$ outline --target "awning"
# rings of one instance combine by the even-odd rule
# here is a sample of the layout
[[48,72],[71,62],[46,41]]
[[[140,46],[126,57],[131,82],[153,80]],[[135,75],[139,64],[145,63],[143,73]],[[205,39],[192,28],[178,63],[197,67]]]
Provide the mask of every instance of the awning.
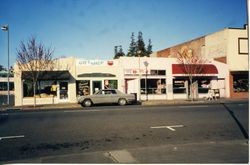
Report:
[[115,75],[108,73],[82,73],[84,74],[79,74],[78,77],[117,77]]
[[[39,71],[38,79],[37,79],[38,81],[45,80],[69,80],[71,76],[72,75],[68,72],[70,71]],[[22,74],[22,79],[27,80],[32,80],[32,71],[23,71]],[[33,72],[36,74],[38,74],[38,72]]]
[[[193,74],[218,74],[218,70],[217,70],[216,66],[215,66],[212,64],[185,64],[185,67],[184,64],[172,64],[172,74],[188,74],[188,72],[191,72]],[[195,73],[195,69],[193,68],[201,68],[196,70],[199,70],[199,73]],[[189,70],[191,71],[188,71]]]

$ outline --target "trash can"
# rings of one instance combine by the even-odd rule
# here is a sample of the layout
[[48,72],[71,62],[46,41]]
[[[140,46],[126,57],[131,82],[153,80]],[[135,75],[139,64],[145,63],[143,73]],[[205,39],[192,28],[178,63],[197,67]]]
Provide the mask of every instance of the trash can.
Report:
[[214,95],[216,99],[219,99],[220,97],[220,90],[218,89],[214,89]]

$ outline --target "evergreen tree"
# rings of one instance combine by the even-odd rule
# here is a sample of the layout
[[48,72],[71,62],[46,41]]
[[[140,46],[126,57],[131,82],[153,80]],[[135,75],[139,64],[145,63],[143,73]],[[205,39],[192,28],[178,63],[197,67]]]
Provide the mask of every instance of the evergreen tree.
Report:
[[136,46],[137,48],[136,43],[134,39],[134,32],[132,32],[131,39],[131,41],[127,55],[128,57],[132,57],[136,55]]
[[140,30],[138,34],[137,48],[136,51],[137,49],[136,56],[137,57],[138,57],[141,56],[139,57],[147,56],[147,53],[145,48],[145,44],[143,40],[142,32]]
[[151,39],[149,39],[147,49],[147,54],[148,58],[149,56],[152,52],[152,48]]
[[7,69],[3,67],[5,66],[1,65],[0,66],[0,71],[6,71]]
[[[114,59],[117,59],[123,56],[125,56],[124,52],[123,51],[122,46],[120,45],[121,46],[115,46],[115,54]],[[119,47],[119,51],[118,48],[118,47]]]

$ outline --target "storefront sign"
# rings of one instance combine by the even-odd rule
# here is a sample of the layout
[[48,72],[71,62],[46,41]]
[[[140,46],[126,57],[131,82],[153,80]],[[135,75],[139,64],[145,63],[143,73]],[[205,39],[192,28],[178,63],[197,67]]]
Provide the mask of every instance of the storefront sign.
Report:
[[112,66],[114,65],[114,61],[112,60],[77,60],[76,64],[78,65],[76,66]]
[[[124,75],[137,75],[141,74],[145,75],[146,73],[146,69],[124,69]],[[151,71],[147,70],[147,74],[151,73],[149,72]]]

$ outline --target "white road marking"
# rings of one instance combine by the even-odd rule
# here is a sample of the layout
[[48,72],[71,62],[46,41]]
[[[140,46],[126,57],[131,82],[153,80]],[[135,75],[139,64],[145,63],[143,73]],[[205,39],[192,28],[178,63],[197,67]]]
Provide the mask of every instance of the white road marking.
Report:
[[65,113],[69,113],[82,112],[97,112],[102,110],[67,110],[63,112]]
[[168,129],[172,131],[177,131],[173,128],[177,128],[184,127],[184,125],[173,125],[171,126],[159,126],[149,127],[152,129],[160,129],[164,128]]
[[0,137],[0,140],[7,139],[11,139],[20,138],[24,138],[26,136],[22,135],[19,135],[15,136],[10,136]]
[[190,106],[178,106],[178,108],[201,108],[210,107],[207,105],[194,105]]

